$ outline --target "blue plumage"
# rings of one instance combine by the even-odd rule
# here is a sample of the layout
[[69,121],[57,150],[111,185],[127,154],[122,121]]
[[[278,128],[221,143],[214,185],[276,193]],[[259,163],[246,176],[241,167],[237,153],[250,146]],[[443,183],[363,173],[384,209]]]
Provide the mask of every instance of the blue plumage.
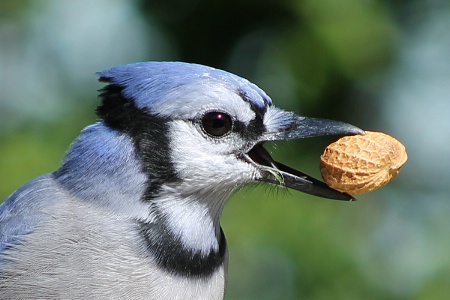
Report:
[[[258,108],[263,108],[269,105],[272,105],[272,101],[266,93],[254,84],[245,79],[228,72],[202,65],[177,62],[143,62],[115,67],[98,73],[100,80],[124,87],[123,93],[126,97],[135,101],[137,107],[152,111],[156,111],[168,101],[173,102],[178,100],[177,94],[183,94],[190,93],[198,90],[204,93],[211,93],[211,87],[216,89],[220,86],[234,93],[243,95],[245,100],[249,101]],[[182,106],[186,103],[180,102],[175,105]]]

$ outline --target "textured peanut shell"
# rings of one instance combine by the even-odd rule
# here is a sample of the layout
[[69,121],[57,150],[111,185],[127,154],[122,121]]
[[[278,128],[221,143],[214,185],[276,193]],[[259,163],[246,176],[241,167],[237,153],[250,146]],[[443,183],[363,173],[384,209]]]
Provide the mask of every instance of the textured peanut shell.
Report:
[[320,168],[324,181],[331,187],[337,190],[351,194],[363,194],[380,188],[396,177],[407,158],[405,147],[398,141],[392,137],[383,133],[366,131],[366,135],[359,135],[343,137],[334,143],[330,144],[325,150],[321,157]]

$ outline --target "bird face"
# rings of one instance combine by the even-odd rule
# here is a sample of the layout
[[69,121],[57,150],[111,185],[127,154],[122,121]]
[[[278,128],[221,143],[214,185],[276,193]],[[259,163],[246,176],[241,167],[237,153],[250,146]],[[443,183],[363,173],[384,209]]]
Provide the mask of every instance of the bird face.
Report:
[[168,121],[171,160],[178,175],[186,185],[186,189],[196,193],[205,192],[215,193],[219,191],[230,191],[244,184],[254,181],[257,170],[244,159],[243,155],[249,151],[256,143],[263,130],[260,112],[256,111],[248,102],[243,101],[240,95],[233,92],[223,86],[216,87],[213,93],[207,93],[208,85],[201,84],[192,91],[192,85],[188,86],[191,91],[183,91],[178,98],[181,102],[179,106],[186,105],[189,109],[176,119]]

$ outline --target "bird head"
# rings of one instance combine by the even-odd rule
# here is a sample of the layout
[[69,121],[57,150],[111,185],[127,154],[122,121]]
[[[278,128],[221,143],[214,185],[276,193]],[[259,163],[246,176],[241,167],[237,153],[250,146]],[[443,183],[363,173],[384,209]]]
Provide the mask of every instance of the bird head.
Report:
[[293,189],[310,194],[331,199],[352,200],[350,195],[336,191],[318,180],[273,160],[263,146],[267,141],[287,140],[326,135],[350,135],[364,133],[359,128],[342,122],[304,117],[277,108],[263,90],[247,80],[230,73],[201,65],[176,62],[146,62],[116,67],[99,73],[101,81],[110,83],[102,92],[103,104],[98,108],[98,112],[108,126],[127,132],[135,137],[135,142],[147,172],[154,182],[153,191],[161,190],[161,185],[179,187],[179,191],[186,194],[228,193],[243,185],[254,182],[264,182]]

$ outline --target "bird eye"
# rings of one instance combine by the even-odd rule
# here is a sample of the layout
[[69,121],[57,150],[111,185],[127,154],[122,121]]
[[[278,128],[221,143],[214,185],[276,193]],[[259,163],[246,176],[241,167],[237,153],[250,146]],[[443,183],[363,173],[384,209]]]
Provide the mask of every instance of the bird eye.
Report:
[[220,112],[207,112],[203,117],[201,121],[202,126],[205,132],[212,136],[217,137],[223,136],[229,132],[232,128],[233,123],[231,118],[228,114]]

